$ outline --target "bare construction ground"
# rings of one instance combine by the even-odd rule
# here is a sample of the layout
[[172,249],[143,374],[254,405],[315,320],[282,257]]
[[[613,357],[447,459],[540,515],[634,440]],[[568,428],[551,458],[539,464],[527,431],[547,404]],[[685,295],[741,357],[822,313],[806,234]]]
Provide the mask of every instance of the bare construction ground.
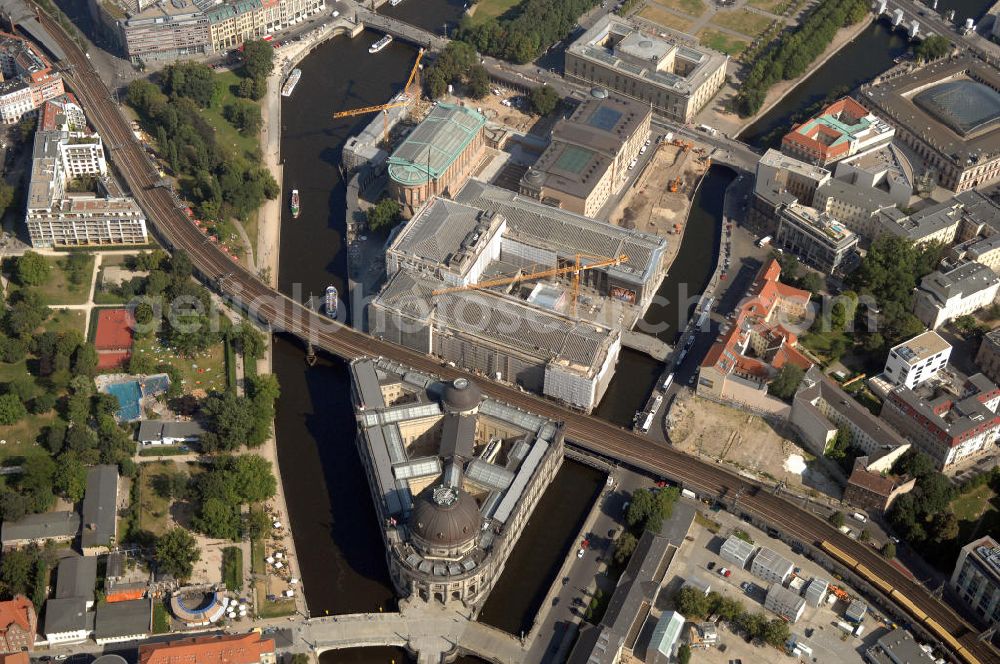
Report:
[[836,482],[823,473],[813,455],[809,453],[758,416],[697,397],[686,391],[679,394],[670,411],[668,422],[668,432],[673,445],[682,451],[712,458],[756,477],[773,481],[785,481],[790,489],[809,494],[813,491],[840,498],[841,490]]
[[664,143],[656,147],[657,151],[633,186],[624,192],[618,205],[610,215],[610,222],[620,226],[662,236],[682,233],[694,191],[709,163],[704,151],[689,144],[685,146]]

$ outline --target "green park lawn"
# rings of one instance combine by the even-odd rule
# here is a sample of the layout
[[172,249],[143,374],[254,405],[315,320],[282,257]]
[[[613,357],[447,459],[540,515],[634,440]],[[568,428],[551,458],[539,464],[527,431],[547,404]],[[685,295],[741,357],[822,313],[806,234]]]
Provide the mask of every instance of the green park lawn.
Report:
[[749,5],[771,13],[777,15],[781,15],[787,8],[791,4],[790,0],[748,0]]
[[700,17],[706,11],[707,7],[703,0],[654,0],[660,5],[677,10],[694,17]]
[[253,153],[259,146],[259,134],[245,135],[240,132],[227,121],[223,115],[225,107],[238,99],[233,93],[233,88],[238,86],[242,78],[231,71],[223,71],[216,74],[218,91],[210,107],[201,111],[201,116],[216,130],[216,137],[220,146],[227,149],[236,149],[240,154]]
[[697,35],[699,41],[702,45],[725,54],[733,56],[737,55],[747,48],[749,41],[717,30],[707,28],[700,31]]
[[[0,465],[4,464],[7,460],[36,455],[48,455],[47,451],[36,443],[43,428],[51,424],[56,416],[54,410],[46,414],[40,415],[29,414],[15,425],[1,427],[0,437]],[[10,364],[0,362],[0,384],[10,382],[28,373],[26,360]],[[39,386],[38,392],[42,391]]]
[[960,532],[958,542],[968,542],[984,534],[1000,532],[1000,497],[989,485],[983,485],[955,498],[950,505],[959,522]]
[[159,475],[165,473],[176,473],[186,469],[182,466],[171,461],[156,461],[139,464],[139,528],[158,536],[168,531],[170,526],[169,511],[171,501],[158,495],[154,489],[155,478]]
[[771,18],[743,10],[719,11],[711,19],[710,24],[726,28],[752,38],[765,31],[772,22]]
[[85,336],[85,312],[78,310],[54,309],[47,320],[42,324],[43,330],[63,333],[72,330],[76,330]]
[[[63,268],[63,261],[67,260],[65,256],[44,256],[51,269],[48,281],[44,284],[34,288],[42,297],[45,303],[49,305],[75,305],[87,303],[90,289],[95,261],[94,254],[88,254],[89,268],[84,282],[80,284],[74,284],[70,283],[66,272]],[[10,285],[11,293],[20,287],[11,280]]]
[[192,358],[179,357],[173,350],[163,347],[155,336],[136,337],[133,347],[133,353],[145,354],[153,357],[154,366],[161,363],[169,363],[179,370],[183,381],[183,392],[187,394],[195,390],[202,389],[208,392],[216,391],[223,392],[226,387],[226,376],[223,343],[215,344],[205,352]]
[[638,13],[641,17],[653,22],[664,27],[674,29],[685,33],[690,27],[692,22],[674,13],[667,11],[653,3],[646,6]]
[[468,19],[473,26],[485,22],[491,18],[499,17],[512,8],[519,4],[521,0],[480,0],[475,6],[475,13]]

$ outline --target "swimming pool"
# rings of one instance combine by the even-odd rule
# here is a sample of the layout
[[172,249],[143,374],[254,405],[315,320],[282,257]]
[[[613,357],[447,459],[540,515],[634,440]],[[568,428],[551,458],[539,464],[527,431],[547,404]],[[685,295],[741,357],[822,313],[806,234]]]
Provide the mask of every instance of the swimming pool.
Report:
[[107,392],[117,397],[119,402],[120,407],[116,414],[119,421],[122,422],[133,421],[139,419],[141,415],[141,409],[140,404],[142,396],[139,382],[135,380],[121,383],[112,384],[107,386]]

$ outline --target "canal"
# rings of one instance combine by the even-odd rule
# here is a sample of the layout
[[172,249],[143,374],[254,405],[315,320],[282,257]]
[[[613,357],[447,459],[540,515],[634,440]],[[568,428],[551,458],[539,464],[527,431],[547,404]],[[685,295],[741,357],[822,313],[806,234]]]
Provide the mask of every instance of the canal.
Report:
[[[306,596],[312,616],[396,609],[374,509],[354,443],[355,427],[345,363],[321,357],[315,366],[307,369],[300,344],[279,335],[274,342],[274,369],[282,388],[276,419],[280,466]],[[346,253],[343,241],[345,192],[338,168],[342,143],[372,118],[335,122],[329,116],[339,109],[375,104],[389,98],[405,84],[416,50],[398,40],[376,55],[368,55],[367,47],[381,35],[368,31],[354,39],[338,38],[321,45],[298,66],[304,74],[295,94],[282,102],[282,153],[284,161],[284,190],[300,189],[302,212],[296,221],[283,209],[279,288],[297,299],[320,294],[329,283],[346,293]],[[528,626],[604,480],[597,471],[567,461],[537,508],[485,610],[483,619],[514,632]],[[383,10],[430,29],[456,25],[463,4],[448,0],[422,0]],[[408,657],[402,649],[364,649],[325,653],[322,662],[408,662]]]
[[[723,202],[726,189],[735,177],[733,171],[723,166],[712,166],[706,174],[696,192],[678,253],[639,329],[648,331],[671,345],[685,325],[693,307],[707,285],[715,266],[722,227]],[[663,368],[663,364],[640,352],[623,349],[613,378],[604,397],[595,412],[597,416],[623,426],[630,426],[635,412],[642,408]]]

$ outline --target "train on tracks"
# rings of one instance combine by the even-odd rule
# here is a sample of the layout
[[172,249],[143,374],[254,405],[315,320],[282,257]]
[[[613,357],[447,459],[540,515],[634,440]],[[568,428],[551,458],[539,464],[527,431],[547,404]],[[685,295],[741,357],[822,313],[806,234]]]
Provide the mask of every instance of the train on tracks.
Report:
[[972,654],[950,633],[918,607],[904,594],[889,584],[883,579],[872,572],[869,568],[828,541],[823,541],[820,546],[825,552],[890,598],[898,605],[906,610],[915,621],[919,623],[943,643],[966,664],[981,664],[980,660]]

